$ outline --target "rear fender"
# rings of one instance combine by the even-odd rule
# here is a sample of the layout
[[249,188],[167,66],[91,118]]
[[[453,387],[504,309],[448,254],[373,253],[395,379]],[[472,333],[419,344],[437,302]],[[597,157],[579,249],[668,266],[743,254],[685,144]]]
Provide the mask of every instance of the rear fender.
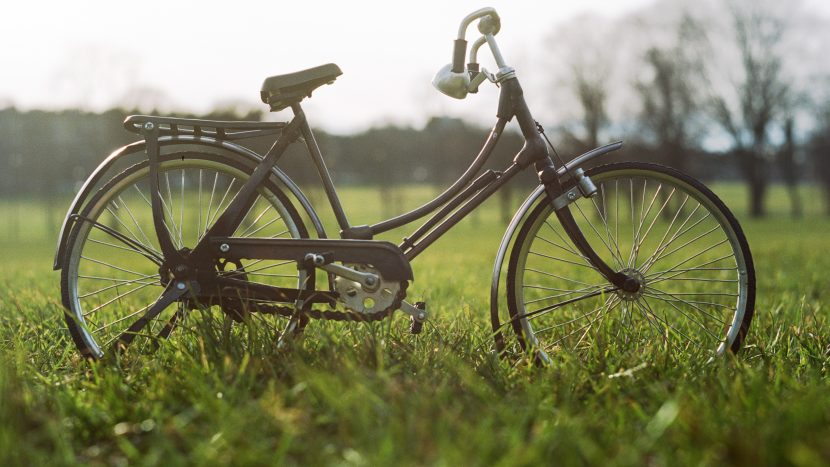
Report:
[[[53,267],[54,270],[59,270],[63,263],[67,242],[75,222],[75,217],[81,210],[98,185],[108,173],[115,163],[124,158],[146,150],[146,144],[143,140],[119,148],[109,155],[93,172],[87,179],[76,195],[65,217],[60,230]],[[204,136],[182,135],[158,137],[158,142],[160,147],[180,145],[192,145],[223,149],[248,160],[255,164],[261,162],[262,156],[248,148],[232,142]],[[272,172],[289,192],[294,196],[311,221],[319,238],[327,238],[322,222],[308,199],[293,180],[277,167],[273,167]]]

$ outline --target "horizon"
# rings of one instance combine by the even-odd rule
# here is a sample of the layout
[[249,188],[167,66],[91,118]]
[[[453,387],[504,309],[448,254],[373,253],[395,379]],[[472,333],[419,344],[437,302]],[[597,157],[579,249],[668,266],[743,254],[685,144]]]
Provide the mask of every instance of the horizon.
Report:
[[[282,119],[280,114],[269,116],[267,106],[258,100],[259,87],[266,76],[292,72],[329,62],[337,63],[344,73],[333,86],[324,86],[303,104],[313,124],[332,134],[348,134],[383,125],[422,127],[431,116],[458,117],[484,126],[494,119],[498,93],[493,86],[484,84],[480,93],[459,101],[440,95],[430,84],[433,73],[450,60],[452,43],[462,17],[483,5],[478,1],[453,2],[451,6],[431,0],[409,10],[388,2],[370,1],[357,5],[320,1],[275,6],[291,21],[274,20],[254,2],[244,2],[227,11],[219,1],[166,5],[157,0],[145,1],[141,9],[126,10],[120,5],[95,0],[82,5],[40,1],[13,7],[11,26],[0,32],[5,44],[16,44],[0,50],[1,63],[11,64],[0,79],[0,102],[24,111],[73,109],[98,112],[113,108],[134,108],[149,111],[203,114],[222,107],[262,110],[266,119]],[[545,43],[555,29],[583,15],[596,15],[611,21],[656,4],[650,0],[593,0],[577,4],[565,3],[492,1],[502,18],[502,28],[497,38],[508,63],[515,67],[533,106],[544,120],[563,120],[560,110],[549,110],[558,90],[549,82],[547,57],[553,55]],[[804,6],[825,15],[830,14],[830,5],[810,0]],[[481,50],[481,64],[491,70],[495,67],[488,51]],[[467,38],[472,42],[475,25],[471,25]],[[291,41],[291,48],[270,44]],[[313,21],[298,20],[311,14],[316,15]],[[49,17],[40,13],[49,8]]]

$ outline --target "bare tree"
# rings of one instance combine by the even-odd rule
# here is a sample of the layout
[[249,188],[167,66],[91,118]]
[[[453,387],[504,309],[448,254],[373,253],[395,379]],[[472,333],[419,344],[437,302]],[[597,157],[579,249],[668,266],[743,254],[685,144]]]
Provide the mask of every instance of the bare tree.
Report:
[[766,6],[765,2],[753,3],[745,1],[731,3],[731,12],[735,38],[743,76],[735,85],[737,104],[733,106],[722,96],[716,97],[713,102],[714,118],[732,139],[732,152],[738,161],[739,167],[749,187],[749,201],[750,215],[757,217],[765,215],[764,202],[769,182],[770,151],[768,145],[768,132],[774,121],[786,110],[791,90],[783,66],[783,55],[779,46],[787,30],[788,23],[782,16]]
[[706,82],[704,67],[699,54],[695,53],[701,44],[704,35],[701,27],[689,15],[682,15],[677,30],[676,43],[666,47],[651,46],[646,52],[644,59],[650,78],[639,81],[635,86],[642,103],[639,121],[646,133],[650,136],[662,162],[684,171],[689,171],[689,152],[699,146],[700,126],[697,117],[702,111],[700,87]]
[[[558,91],[550,95],[553,110],[560,113],[557,117],[562,123],[561,130],[565,145],[570,149],[580,151],[599,146],[603,131],[610,122],[608,107],[610,90],[616,83],[611,80],[618,77],[615,68],[619,50],[614,47],[615,34],[618,24],[601,17],[587,15],[578,17],[571,21],[558,27],[547,39],[551,74],[551,90]],[[591,24],[592,28],[586,28],[585,24]]]
[[821,186],[824,193],[826,214],[830,216],[830,104],[826,108],[820,111],[817,119],[819,122],[818,128],[811,137],[808,151],[809,157],[812,163],[812,172],[817,181]]
[[605,75],[594,69],[587,69],[579,64],[573,68],[574,90],[583,110],[582,123],[584,130],[584,137],[581,139],[571,135],[576,140],[585,148],[593,148],[599,145],[599,133],[608,122],[608,117],[606,107],[607,95]]
[[800,218],[803,214],[801,199],[798,190],[798,164],[796,158],[796,147],[794,135],[794,119],[790,116],[785,120],[784,127],[784,142],[776,155],[781,176],[787,188],[791,204],[791,215],[795,218]]

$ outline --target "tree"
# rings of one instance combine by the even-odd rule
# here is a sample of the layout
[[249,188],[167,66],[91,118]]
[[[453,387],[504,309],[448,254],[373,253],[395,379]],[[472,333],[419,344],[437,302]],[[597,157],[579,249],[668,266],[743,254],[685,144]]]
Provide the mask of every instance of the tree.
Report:
[[811,137],[809,145],[808,154],[811,161],[814,176],[823,189],[825,200],[825,208],[828,215],[830,215],[830,104],[816,117],[819,122],[818,128]]
[[[610,90],[616,82],[612,83],[611,77],[620,77],[615,68],[620,48],[614,46],[615,41],[619,42],[619,34],[615,34],[617,24],[596,16],[584,15],[562,25],[547,39],[551,72],[551,89],[568,91],[551,94],[552,109],[564,113],[557,118],[563,122],[560,127],[565,147],[578,153],[599,146],[602,134],[610,122],[608,107]],[[585,24],[591,24],[592,28],[586,28]]]
[[642,102],[639,121],[658,153],[658,160],[683,171],[690,171],[689,153],[698,147],[701,127],[697,119],[702,109],[700,88],[706,81],[705,72],[700,56],[695,53],[704,35],[700,26],[689,16],[684,14],[681,18],[677,30],[676,42],[668,47],[651,46],[646,52],[644,58],[646,68],[650,73],[649,79],[642,79],[634,86]]
[[783,53],[780,49],[783,37],[787,32],[788,24],[784,17],[763,2],[756,3],[743,1],[732,3],[730,9],[735,42],[743,75],[735,85],[733,90],[737,102],[731,105],[728,99],[721,95],[713,99],[713,113],[716,120],[732,139],[732,153],[737,159],[739,167],[749,187],[749,201],[750,215],[757,218],[765,214],[764,201],[769,181],[770,152],[768,145],[768,131],[775,120],[786,111],[791,92],[783,64]]
[[794,135],[794,119],[790,116],[785,120],[784,127],[784,142],[776,155],[777,160],[782,178],[787,188],[791,203],[791,215],[795,218],[800,218],[803,213],[802,205],[798,189],[798,166],[795,155],[796,153],[796,147]]

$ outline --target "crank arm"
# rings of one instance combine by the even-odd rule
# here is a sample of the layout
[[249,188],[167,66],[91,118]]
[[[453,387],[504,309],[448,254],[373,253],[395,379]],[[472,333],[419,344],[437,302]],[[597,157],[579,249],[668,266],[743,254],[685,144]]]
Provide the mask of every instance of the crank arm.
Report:
[[[400,310],[407,314],[415,321],[422,323],[428,319],[428,313],[425,305],[421,308],[415,305],[413,305],[405,301],[401,302]],[[419,302],[420,305],[423,302]]]
[[325,257],[318,254],[310,253],[306,255],[305,260],[311,263],[316,267],[324,270],[338,276],[343,277],[352,281],[357,282],[369,289],[377,287],[380,282],[379,277],[375,274],[362,272],[339,264],[331,263],[327,263]]

